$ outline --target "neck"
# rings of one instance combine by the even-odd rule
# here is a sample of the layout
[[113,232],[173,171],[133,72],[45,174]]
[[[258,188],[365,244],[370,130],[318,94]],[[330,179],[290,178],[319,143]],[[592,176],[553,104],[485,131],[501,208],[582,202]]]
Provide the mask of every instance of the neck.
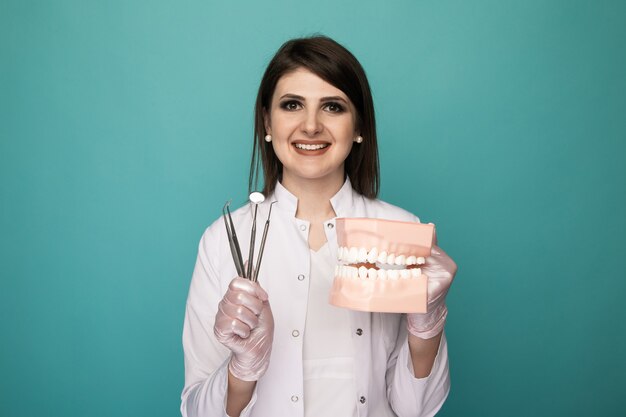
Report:
[[294,195],[298,200],[298,205],[295,217],[315,223],[322,222],[336,216],[336,215],[329,200],[342,188],[344,181],[342,172],[339,176],[335,176],[330,178],[310,179],[300,179],[291,177],[283,174],[282,185]]

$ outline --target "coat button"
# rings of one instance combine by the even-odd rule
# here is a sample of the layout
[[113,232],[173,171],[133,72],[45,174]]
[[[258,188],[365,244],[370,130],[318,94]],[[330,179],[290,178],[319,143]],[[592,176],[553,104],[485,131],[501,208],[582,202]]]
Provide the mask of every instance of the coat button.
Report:
[[356,331],[356,333],[359,337],[360,336],[363,334],[363,330],[360,328],[359,327]]
[[366,398],[363,396],[361,396],[359,400],[361,404],[364,404],[366,402]]
[[305,231],[307,227],[305,224],[301,224],[300,226],[300,230],[303,231]]
[[291,401],[293,402],[297,402],[299,400],[298,396],[294,395],[291,397]]
[[297,279],[300,281],[303,281],[305,277],[303,274],[299,274],[301,275],[298,275]]
[[300,334],[298,330],[293,330],[292,332],[292,336],[294,337],[298,337]]

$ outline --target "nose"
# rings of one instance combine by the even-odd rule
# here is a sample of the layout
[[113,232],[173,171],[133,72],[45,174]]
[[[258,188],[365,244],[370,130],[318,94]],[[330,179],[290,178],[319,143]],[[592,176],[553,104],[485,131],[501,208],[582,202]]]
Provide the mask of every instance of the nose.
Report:
[[320,120],[317,110],[313,108],[309,108],[306,112],[302,124],[301,128],[303,132],[309,136],[314,136],[319,133],[323,130],[323,126]]

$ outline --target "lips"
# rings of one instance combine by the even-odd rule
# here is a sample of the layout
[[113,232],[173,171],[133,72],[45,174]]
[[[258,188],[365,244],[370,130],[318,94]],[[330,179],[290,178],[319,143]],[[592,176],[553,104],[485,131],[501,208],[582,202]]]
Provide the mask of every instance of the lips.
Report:
[[391,312],[426,312],[427,304],[427,288],[428,278],[421,269],[430,253],[433,241],[434,225],[377,219],[357,218],[336,219],[338,247],[338,263],[329,302],[334,305],[360,311]]

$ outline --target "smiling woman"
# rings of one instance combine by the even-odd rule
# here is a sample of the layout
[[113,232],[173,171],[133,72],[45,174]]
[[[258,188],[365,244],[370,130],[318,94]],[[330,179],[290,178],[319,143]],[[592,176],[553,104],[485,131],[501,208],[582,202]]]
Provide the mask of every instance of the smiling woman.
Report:
[[[413,280],[429,281],[428,292],[422,291],[420,297],[407,297],[389,313],[353,311],[328,304],[339,252],[336,223],[341,216],[419,222],[417,216],[377,199],[379,183],[378,153],[372,97],[364,70],[350,51],[327,37],[293,39],[281,47],[268,66],[261,83],[256,102],[254,150],[251,165],[250,188],[256,188],[262,172],[265,200],[254,207],[244,206],[232,214],[240,230],[259,230],[253,223],[257,209],[268,214],[275,203],[262,272],[258,271],[258,283],[238,277],[229,256],[227,237],[220,218],[208,228],[202,239],[188,297],[183,337],[186,377],[180,410],[185,417],[216,416],[432,416],[440,409],[449,391],[447,344],[443,331],[447,313],[445,298],[457,268],[453,261],[438,247],[415,268],[372,275],[362,274],[349,283],[352,288],[364,288],[366,276],[371,286],[413,287]],[[396,262],[405,258],[399,253],[384,261]]]

